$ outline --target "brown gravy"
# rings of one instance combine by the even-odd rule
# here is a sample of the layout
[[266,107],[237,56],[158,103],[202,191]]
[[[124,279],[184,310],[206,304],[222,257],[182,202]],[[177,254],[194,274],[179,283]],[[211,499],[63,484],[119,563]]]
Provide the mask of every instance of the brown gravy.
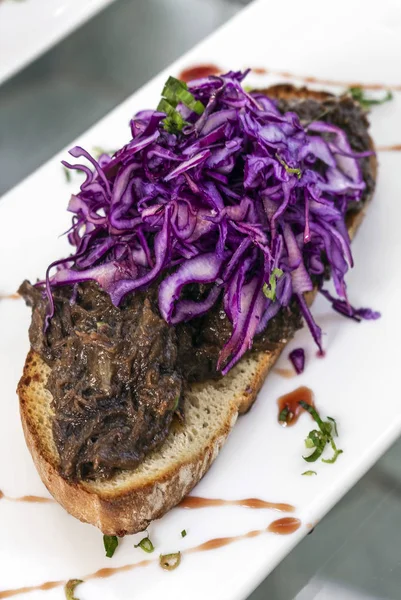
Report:
[[[302,386],[283,396],[278,399],[278,419],[280,424],[284,426],[292,426],[297,422],[300,415],[304,410],[298,403],[302,400],[314,408],[313,393],[311,389],[304,386]],[[288,411],[286,420],[280,420],[280,415],[284,410]]]
[[283,503],[275,503],[266,501],[256,498],[252,498],[236,500],[230,500],[205,498],[194,496],[186,496],[177,507],[191,509],[197,509],[206,507],[225,506],[238,506],[256,509],[271,509],[283,512],[295,512],[295,507],[289,504]]
[[[266,529],[254,530],[236,536],[211,539],[197,546],[182,551],[181,554],[190,554],[212,550],[246,539],[259,536],[267,532],[282,535],[287,535],[292,533],[299,529],[301,525],[301,521],[293,517],[286,517],[273,521]],[[83,582],[93,579],[107,578],[117,573],[130,571],[140,567],[146,566],[159,560],[157,559],[148,559],[137,563],[129,564],[118,567],[107,568],[103,568],[83,578]],[[9,590],[0,591],[0,599],[4,599],[34,591],[53,589],[60,586],[65,585],[66,581],[54,581],[44,583],[40,585]]]
[[179,79],[183,81],[188,82],[192,80],[199,79],[213,75],[217,75],[223,72],[221,68],[214,64],[200,64],[183,70],[178,76]]

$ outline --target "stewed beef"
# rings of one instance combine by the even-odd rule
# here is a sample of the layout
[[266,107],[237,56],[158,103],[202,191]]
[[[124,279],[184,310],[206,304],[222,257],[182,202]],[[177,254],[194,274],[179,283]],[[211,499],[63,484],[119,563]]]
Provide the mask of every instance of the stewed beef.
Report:
[[180,401],[182,397],[183,379],[178,370],[176,333],[159,315],[154,303],[154,295],[140,293],[130,296],[120,308],[114,307],[109,298],[95,283],[87,282],[78,286],[73,301],[71,287],[58,288],[54,293],[55,313],[46,332],[44,332],[44,318],[48,302],[39,290],[25,281],[19,291],[33,308],[33,317],[30,332],[31,345],[51,367],[47,387],[52,394],[54,411],[53,432],[60,458],[60,469],[63,476],[72,479],[78,478],[108,477],[117,469],[135,467],[149,451],[156,447],[165,439],[175,412],[180,410]]

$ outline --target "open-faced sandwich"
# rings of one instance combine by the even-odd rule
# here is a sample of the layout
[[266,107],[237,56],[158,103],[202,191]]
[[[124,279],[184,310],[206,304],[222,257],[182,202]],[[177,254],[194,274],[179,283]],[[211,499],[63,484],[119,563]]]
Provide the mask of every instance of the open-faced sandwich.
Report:
[[240,413],[249,410],[267,374],[288,341],[305,322],[321,352],[323,336],[310,311],[311,301],[331,275],[338,298],[328,295],[336,309],[355,319],[373,317],[372,312],[354,310],[348,300],[344,278],[352,262],[350,243],[375,187],[376,160],[364,110],[348,95],[340,96],[282,85],[247,93],[242,86],[244,73],[232,72],[186,83],[169,78],[157,110],[140,111],[130,122],[132,139],[112,156],[104,154],[97,161],[79,146],[71,150],[71,156],[88,160],[89,164],[65,165],[83,172],[86,178],[67,206],[73,215],[69,238],[74,254],[51,264],[44,280],[34,285],[24,282],[19,290],[33,310],[30,331],[31,348],[18,389],[24,434],[41,478],[53,496],[73,515],[100,528],[104,533],[121,535],[139,531],[179,502],[202,477],[216,457]]

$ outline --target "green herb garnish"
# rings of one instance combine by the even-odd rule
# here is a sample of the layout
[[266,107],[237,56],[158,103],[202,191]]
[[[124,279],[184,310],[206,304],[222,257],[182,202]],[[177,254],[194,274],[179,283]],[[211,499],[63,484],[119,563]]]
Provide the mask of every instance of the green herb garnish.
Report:
[[152,553],[154,550],[154,546],[152,542],[149,537],[148,535],[147,537],[142,539],[138,544],[134,545],[135,549],[139,547],[143,550],[148,553]]
[[343,450],[337,448],[332,438],[330,442],[331,444],[331,446],[334,452],[333,456],[329,459],[323,459],[322,457],[322,462],[326,463],[331,464],[335,463],[339,455],[343,453]]
[[319,427],[319,430],[312,430],[308,435],[305,441],[305,446],[310,449],[315,449],[311,454],[303,457],[306,462],[315,462],[320,458],[327,444],[330,444],[334,453],[331,459],[322,459],[322,462],[330,463],[330,464],[334,463],[343,451],[337,448],[332,435],[338,436],[336,421],[332,418],[328,417],[329,421],[323,421],[314,407],[301,400],[299,403],[302,408],[311,414],[311,415]]
[[159,563],[161,567],[165,570],[167,570],[171,571],[176,569],[179,565],[181,561],[181,554],[182,553],[178,552],[176,553],[172,553],[164,555],[160,555],[159,559]]
[[106,557],[111,558],[114,554],[118,546],[118,540],[117,536],[112,536],[104,535],[103,538],[104,547],[106,552]]
[[278,419],[279,423],[287,425],[287,424],[291,422],[294,415],[293,414],[289,409],[287,406],[280,411]]
[[308,470],[302,473],[303,476],[308,476],[317,475],[317,472],[312,470]]
[[167,81],[163,89],[162,96],[168,100],[172,106],[177,106],[178,103],[182,103],[188,108],[200,116],[203,112],[205,107],[200,101],[195,100],[194,96],[188,91],[188,87],[186,83],[180,80],[170,76]]
[[333,431],[335,436],[338,437],[338,433],[337,426],[336,422],[334,418],[328,416],[327,419],[331,421],[333,424]]
[[280,163],[285,169],[287,173],[297,175],[298,179],[300,179],[302,175],[301,169],[297,168],[293,168],[288,165],[277,153],[275,156]]
[[63,166],[63,170],[64,172],[65,178],[68,183],[71,182],[71,173],[69,169],[67,167]]
[[159,103],[157,110],[163,112],[167,115],[163,122],[164,122],[164,127],[169,133],[174,133],[182,131],[183,127],[188,124],[181,115],[174,107],[169,104],[167,100],[163,98]]
[[283,271],[279,268],[275,268],[271,274],[269,280],[269,284],[265,283],[264,284],[262,289],[265,296],[269,299],[273,301],[276,299],[276,293],[277,279],[283,275]]
[[177,397],[174,404],[172,411],[173,410],[174,413],[178,408],[179,404],[180,396],[177,396]]
[[99,146],[94,146],[92,149],[93,156],[97,159],[102,155],[105,154],[109,156],[112,156],[114,153],[115,155],[116,150],[108,150],[103,148]]
[[67,600],[78,600],[74,595],[75,588],[84,581],[76,579],[72,579],[67,582],[64,588],[66,599]]
[[182,538],[186,537],[187,533],[185,529],[181,531],[181,536]]
[[183,127],[188,124],[176,108],[180,104],[185,106],[198,115],[202,114],[205,107],[199,100],[198,102],[189,91],[186,83],[170,76],[165,85],[162,92],[162,98],[159,103],[157,110],[166,114],[164,121],[164,128],[171,133],[176,133],[182,131]]
[[384,103],[393,99],[393,95],[391,90],[387,90],[384,97],[379,99],[367,97],[364,90],[358,86],[353,86],[355,87],[350,87],[347,91],[352,97],[355,100],[365,109],[368,110],[371,106],[375,105],[379,105]]

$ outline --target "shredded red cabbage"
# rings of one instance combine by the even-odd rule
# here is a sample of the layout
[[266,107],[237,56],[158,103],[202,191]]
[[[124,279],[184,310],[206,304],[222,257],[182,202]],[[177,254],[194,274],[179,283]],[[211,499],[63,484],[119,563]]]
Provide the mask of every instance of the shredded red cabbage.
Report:
[[[170,122],[185,124],[181,132],[171,133],[165,127],[166,113],[150,110],[139,112],[131,121],[132,140],[111,157],[103,154],[99,163],[79,146],[69,152],[75,158],[86,158],[93,168],[80,164],[63,163],[66,167],[83,171],[86,177],[78,193],[70,198],[69,209],[75,215],[67,238],[76,249],[74,256],[57,263],[58,270],[46,280],[52,310],[51,287],[95,279],[109,294],[113,303],[118,306],[126,295],[162,280],[159,290],[160,312],[168,323],[175,324],[205,314],[220,298],[233,327],[232,336],[221,352],[219,367],[224,375],[252,345],[253,337],[265,328],[269,320],[295,297],[320,351],[322,346],[320,329],[314,321],[304,297],[323,277],[322,255],[328,260],[338,297],[333,306],[350,317],[344,277],[352,261],[350,242],[345,224],[345,215],[350,202],[360,201],[365,187],[359,163],[360,155],[353,152],[344,132],[336,126],[316,121],[304,127],[295,113],[281,114],[272,100],[258,92],[247,93],[240,84],[247,73],[231,72],[219,77],[213,76],[189,83],[189,91],[205,108],[201,116],[180,102],[176,107],[179,119],[170,116]],[[181,295],[184,285],[204,284],[207,292],[198,303]],[[353,311],[352,318],[360,318],[363,314]]]
[[330,294],[327,290],[320,289],[321,294],[332,303],[332,308],[344,316],[345,316],[358,322],[362,320],[375,320],[381,317],[380,313],[369,308],[362,308],[356,309],[349,303],[347,299],[343,300],[335,297]]
[[289,358],[294,368],[294,369],[298,375],[302,373],[304,371],[305,363],[305,353],[303,349],[304,348],[296,348],[289,354]]

